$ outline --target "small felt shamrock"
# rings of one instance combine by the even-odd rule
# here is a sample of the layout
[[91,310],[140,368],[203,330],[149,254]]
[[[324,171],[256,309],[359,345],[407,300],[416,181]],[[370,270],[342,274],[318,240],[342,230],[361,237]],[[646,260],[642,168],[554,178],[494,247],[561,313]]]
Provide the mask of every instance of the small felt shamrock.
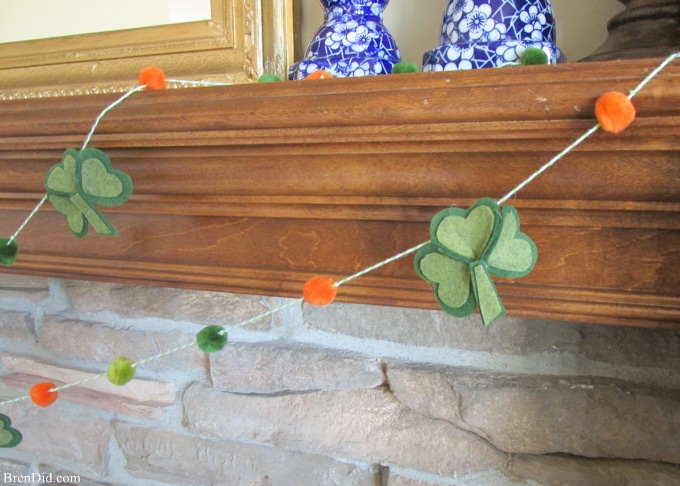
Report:
[[125,203],[132,193],[132,180],[126,173],[113,169],[109,157],[103,152],[97,149],[86,148],[80,152],[74,149],[66,150],[62,162],[52,167],[45,176],[45,185],[49,200],[58,211],[67,217],[68,226],[76,237],[81,238],[87,234],[89,224],[98,233],[104,235],[118,235],[117,230],[95,206],[116,206]]
[[501,211],[494,200],[483,198],[474,203],[467,211],[459,208],[449,208],[437,214],[431,222],[431,242],[416,253],[414,265],[419,276],[434,285],[436,299],[443,310],[452,315],[462,317],[470,315],[478,306],[485,326],[505,315],[505,309],[490,275],[495,275],[508,278],[524,276],[532,270],[537,260],[537,249],[532,240],[520,231],[519,217],[515,208],[507,204]]
[[22,440],[22,434],[17,430],[11,427],[11,420],[6,416],[0,413],[0,447],[5,448],[12,448],[17,446]]

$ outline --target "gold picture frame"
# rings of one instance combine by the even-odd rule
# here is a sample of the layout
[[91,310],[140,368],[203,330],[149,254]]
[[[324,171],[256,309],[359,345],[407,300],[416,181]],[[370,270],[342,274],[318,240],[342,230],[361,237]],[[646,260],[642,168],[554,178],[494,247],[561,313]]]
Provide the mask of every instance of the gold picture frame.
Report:
[[255,81],[260,74],[266,72],[285,77],[288,66],[294,62],[299,43],[298,0],[211,0],[211,20],[124,30],[0,44],[0,100],[114,92],[124,91],[137,84],[138,73],[145,66],[158,65],[170,79],[194,79],[240,83]]

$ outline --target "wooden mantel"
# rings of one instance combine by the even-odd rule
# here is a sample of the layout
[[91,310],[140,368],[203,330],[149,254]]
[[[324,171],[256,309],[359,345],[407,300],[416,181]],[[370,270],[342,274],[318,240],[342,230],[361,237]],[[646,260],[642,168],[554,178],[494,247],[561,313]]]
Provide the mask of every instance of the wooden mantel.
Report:
[[[482,196],[499,198],[593,125],[593,105],[598,96],[610,90],[629,91],[660,62],[656,59],[314,81],[227,86],[137,93],[105,117],[90,145],[107,151],[115,167],[131,174],[136,192],[125,206],[104,211],[120,232],[119,238],[91,234],[79,241],[70,234],[63,217],[47,204],[17,239],[21,249],[17,262],[2,272],[297,297],[310,276],[342,278],[428,239],[429,220],[439,209],[452,205],[467,206]],[[599,132],[513,198],[525,231],[539,246],[539,262],[531,274],[519,280],[496,280],[509,315],[598,323],[680,328],[680,62],[673,63],[635,98],[639,119],[620,136]],[[1,235],[10,236],[44,194],[43,177],[68,148],[80,147],[95,118],[117,94],[0,102],[0,219]],[[415,275],[410,256],[341,287],[338,300],[424,308],[437,308],[431,289]]]

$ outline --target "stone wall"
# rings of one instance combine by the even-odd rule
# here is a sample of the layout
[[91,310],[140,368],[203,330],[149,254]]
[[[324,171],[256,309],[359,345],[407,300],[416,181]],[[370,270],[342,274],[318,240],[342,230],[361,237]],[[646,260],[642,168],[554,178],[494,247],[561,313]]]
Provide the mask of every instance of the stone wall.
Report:
[[[283,311],[230,332],[230,343],[224,351],[207,356],[194,346],[139,367],[136,379],[120,388],[101,378],[61,392],[57,403],[44,410],[25,400],[2,408],[25,437],[17,448],[0,450],[0,476],[42,474],[77,476],[86,485],[334,485],[338,486],[539,485],[680,485],[680,332],[573,324],[508,318],[483,329],[477,316],[459,321],[439,312],[340,304],[317,308],[293,304]],[[290,301],[284,299],[0,275],[0,400],[24,396],[32,385],[40,381],[71,382],[105,371],[110,361],[121,355],[137,361],[191,342],[204,324],[233,325]]]

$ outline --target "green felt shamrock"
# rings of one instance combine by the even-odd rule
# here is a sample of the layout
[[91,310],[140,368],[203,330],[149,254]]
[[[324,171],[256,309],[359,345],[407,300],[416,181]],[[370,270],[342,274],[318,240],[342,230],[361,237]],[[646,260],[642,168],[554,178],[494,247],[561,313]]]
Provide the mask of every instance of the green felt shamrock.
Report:
[[97,149],[86,148],[80,152],[74,149],[66,150],[62,162],[52,167],[45,176],[45,185],[50,202],[61,213],[66,216],[69,227],[76,237],[81,238],[87,234],[89,224],[98,233],[104,235],[118,235],[117,230],[95,206],[116,206],[125,203],[132,193],[132,180],[126,173],[113,169],[109,157],[103,152]]
[[11,420],[6,416],[0,413],[0,447],[7,448],[12,448],[17,446],[22,440],[22,434],[17,430],[11,427]]
[[501,211],[493,199],[483,198],[474,203],[468,210],[449,208],[438,213],[433,219],[431,225],[431,241],[416,254],[414,265],[419,276],[434,285],[436,299],[444,311],[458,317],[468,316],[478,306],[485,326],[505,315],[505,309],[491,277],[493,275],[509,278],[524,276],[532,270],[537,260],[537,249],[532,240],[520,231],[519,217],[515,208],[507,204]]

